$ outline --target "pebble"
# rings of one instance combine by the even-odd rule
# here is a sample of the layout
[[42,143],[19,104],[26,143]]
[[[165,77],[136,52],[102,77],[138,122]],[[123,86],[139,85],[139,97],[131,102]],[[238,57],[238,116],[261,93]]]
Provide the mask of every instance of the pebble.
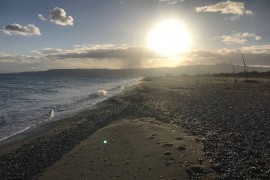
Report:
[[164,152],[165,155],[172,155],[172,153],[168,151]]
[[[190,134],[200,137],[206,157],[212,161],[212,169],[219,174],[221,179],[269,179],[270,155],[269,151],[270,147],[270,112],[269,108],[270,96],[263,92],[269,92],[269,84],[258,83],[256,84],[248,84],[240,83],[235,85],[228,83],[211,83],[210,80],[200,79],[198,84],[196,78],[190,78],[188,82],[178,82],[180,86],[192,88],[192,91],[188,90],[174,91],[167,87],[166,80],[161,79],[149,78],[130,94],[123,96],[116,96],[105,101],[109,105],[104,108],[88,110],[85,115],[81,114],[79,116],[86,119],[81,125],[69,127],[59,133],[55,133],[49,137],[41,137],[22,147],[15,151],[5,154],[0,154],[0,177],[3,179],[32,179],[43,172],[48,167],[58,161],[67,153],[99,129],[107,125],[116,120],[127,118],[151,117],[163,123],[168,123],[172,120],[180,118],[179,124]],[[211,79],[211,81],[220,81],[217,79]]]

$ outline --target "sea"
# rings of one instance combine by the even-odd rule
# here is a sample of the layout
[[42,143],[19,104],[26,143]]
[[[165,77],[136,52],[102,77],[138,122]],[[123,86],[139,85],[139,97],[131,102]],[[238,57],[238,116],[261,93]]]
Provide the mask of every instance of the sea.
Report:
[[86,109],[91,108],[96,104],[104,100],[121,92],[127,87],[138,84],[141,78],[94,78],[83,76],[33,76],[10,75],[0,75],[0,143],[7,139],[22,132],[28,131],[43,124],[62,119],[67,116],[74,114]]

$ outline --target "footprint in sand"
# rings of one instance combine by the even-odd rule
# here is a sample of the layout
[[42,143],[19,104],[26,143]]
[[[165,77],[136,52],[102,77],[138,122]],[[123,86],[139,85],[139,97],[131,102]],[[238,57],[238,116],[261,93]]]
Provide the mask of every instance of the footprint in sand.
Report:
[[186,149],[186,147],[184,146],[180,146],[176,149],[180,152],[187,150]]
[[153,139],[158,135],[154,134],[153,134],[148,138]]
[[166,166],[170,166],[171,164],[175,162],[175,160],[171,152],[167,151],[165,153],[164,151],[164,156],[165,164]]
[[173,147],[173,144],[171,143],[165,143],[164,142],[163,147]]

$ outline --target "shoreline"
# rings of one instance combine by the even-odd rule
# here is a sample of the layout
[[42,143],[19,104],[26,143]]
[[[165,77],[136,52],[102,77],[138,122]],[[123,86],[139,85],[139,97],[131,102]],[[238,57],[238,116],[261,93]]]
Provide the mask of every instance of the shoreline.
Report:
[[59,130],[63,131],[64,130],[63,126],[68,128],[74,123],[79,122],[81,118],[86,118],[87,115],[89,111],[93,111],[97,110],[101,107],[105,106],[109,106],[108,105],[107,101],[110,101],[111,98],[116,98],[126,91],[130,91],[133,88],[139,85],[143,80],[143,78],[140,78],[137,84],[126,87],[125,90],[123,90],[117,94],[97,103],[92,106],[74,113],[72,113],[61,118],[57,118],[57,120],[47,122],[38,126],[36,126],[32,129],[28,131],[29,128],[25,131],[20,132],[7,138],[0,142],[0,154],[4,153],[20,148],[23,144],[31,142],[31,141],[46,135],[55,134],[60,132]]
[[[1,149],[12,144],[16,143],[16,141],[29,139],[32,135],[35,135],[39,133],[37,132],[44,132],[44,130],[49,129],[55,126],[59,126],[57,125],[62,123],[57,121],[69,121],[75,117],[81,115],[79,114],[84,114],[88,111],[92,109],[98,108],[98,104],[99,104],[108,99],[118,95],[118,94],[122,93],[123,89],[119,92],[118,93],[108,97],[105,99],[90,106],[86,108],[81,108],[72,112],[67,112],[63,115],[62,113],[59,117],[54,117],[52,120],[48,121],[41,121],[37,124],[34,124],[25,128],[25,129],[19,131],[14,134],[7,137],[4,137],[0,142],[0,147]],[[140,78],[136,78],[132,79],[132,81],[136,81],[136,83],[132,82],[128,82],[128,83],[132,83],[125,87],[125,89],[131,88],[133,86],[140,84],[143,79],[142,77],[138,77]],[[114,88],[106,91],[110,91],[120,87],[122,86],[118,86]]]
[[[9,93],[20,94],[14,89],[10,89],[11,93],[5,90],[2,93],[7,95],[3,100],[8,106],[4,108],[2,116],[0,118],[1,131],[0,136],[0,145],[5,144],[7,139],[17,139],[12,137],[30,131],[47,125],[43,125],[53,121],[57,121],[71,117],[79,113],[92,108],[98,103],[103,101],[121,92],[123,89],[136,84],[140,81],[141,77],[135,78],[122,78],[116,79],[106,78],[99,80],[91,78],[86,82],[82,83],[76,84],[76,79],[71,79],[68,83],[73,83],[77,85],[69,84],[69,88],[64,90],[61,86],[57,86],[57,84],[53,84],[56,80],[52,78],[50,79],[45,79],[47,83],[52,82],[53,85],[47,85],[50,90],[41,90],[37,96],[34,91],[25,92],[24,90],[25,98],[15,96],[7,100]],[[21,101],[16,104],[12,104],[12,102],[16,102],[16,98],[17,98]],[[79,81],[85,81],[84,76]],[[53,86],[56,85],[54,90]],[[34,94],[28,94],[33,92]]]
[[[9,177],[16,178],[34,178],[42,176],[48,169],[58,163],[69,153],[91,138],[98,131],[116,121],[120,121],[124,119],[133,119],[150,118],[158,122],[165,124],[169,124],[180,127],[189,135],[196,137],[194,145],[202,144],[202,147],[205,154],[205,160],[210,161],[209,171],[200,170],[196,169],[191,171],[185,166],[185,172],[188,173],[188,178],[197,178],[213,174],[222,178],[235,178],[239,177],[248,178],[262,178],[269,177],[270,172],[267,159],[270,155],[269,149],[270,135],[269,111],[268,106],[270,101],[269,80],[262,80],[255,84],[249,84],[241,82],[234,84],[234,78],[179,77],[160,77],[158,78],[145,78],[142,83],[126,90],[122,93],[112,97],[98,104],[96,109],[91,109],[68,119],[64,122],[62,121],[49,127],[42,132],[38,132],[29,139],[24,141],[20,140],[12,146],[1,149],[0,160],[0,175],[5,178]],[[198,166],[200,161],[191,161],[192,166]],[[244,159],[250,157],[250,162]],[[260,116],[260,121],[254,121],[259,118]],[[262,152],[264,156],[259,156]],[[252,167],[248,164],[252,162]],[[253,122],[253,126],[249,125]],[[258,147],[261,151],[257,151]]]

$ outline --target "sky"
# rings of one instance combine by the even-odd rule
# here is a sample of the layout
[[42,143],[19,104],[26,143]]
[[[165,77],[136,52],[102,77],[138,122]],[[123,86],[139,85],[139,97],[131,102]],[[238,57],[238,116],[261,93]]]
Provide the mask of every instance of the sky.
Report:
[[[112,69],[131,68],[172,67],[187,65],[229,63],[230,57],[234,64],[242,64],[242,52],[248,65],[253,66],[270,66],[270,0],[233,0],[229,1],[215,0],[78,0],[0,0],[0,73],[30,71],[38,71],[52,69],[95,68],[108,68]],[[162,49],[153,48],[149,44],[149,34],[162,22],[176,21],[186,30],[187,34],[178,29],[176,33],[170,29],[154,37],[155,41]],[[165,46],[171,48],[172,41],[181,41],[186,51],[179,51],[169,55],[160,52]],[[189,35],[189,45],[182,38]],[[171,38],[168,45],[164,42]]]

